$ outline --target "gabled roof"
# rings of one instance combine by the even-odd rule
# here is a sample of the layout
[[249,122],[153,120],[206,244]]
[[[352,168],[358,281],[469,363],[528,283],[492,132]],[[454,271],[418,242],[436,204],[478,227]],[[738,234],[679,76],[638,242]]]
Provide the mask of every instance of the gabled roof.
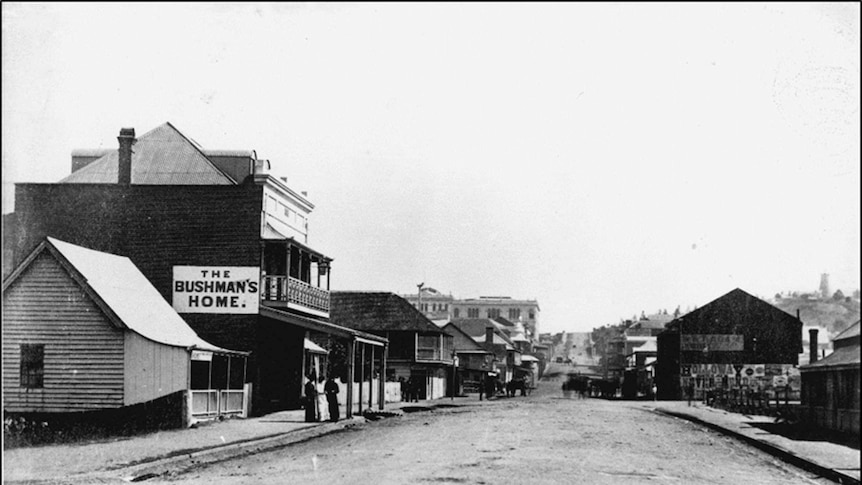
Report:
[[697,309],[676,318],[665,325],[665,332],[678,332],[681,324],[685,321],[696,321],[705,315],[709,315],[713,311],[721,311],[737,313],[743,312],[747,314],[753,307],[767,308],[774,318],[779,318],[783,321],[788,322],[792,321],[802,325],[796,317],[765,301],[750,294],[739,288],[736,288]]
[[860,319],[856,322],[846,329],[837,335],[833,340],[833,342],[835,341],[847,339],[854,337],[858,337],[860,334]]
[[510,338],[505,334],[506,327],[492,319],[484,318],[469,318],[467,319],[454,319],[451,322],[474,340],[482,343],[486,341],[486,328],[490,326],[494,327],[495,331],[493,339],[493,344],[505,345],[507,349],[514,349],[514,344]]
[[[237,183],[219,169],[210,161],[197,144],[184,135],[170,123],[167,122],[139,137],[132,147],[132,166],[131,183],[137,185],[233,185]],[[61,180],[60,183],[118,183],[119,150],[112,151]]]
[[406,300],[396,294],[387,292],[363,292],[335,291],[330,294],[330,321],[334,324],[353,329],[367,331],[406,331],[444,333],[418,310]]
[[219,352],[246,354],[217,347],[201,339],[176,312],[138,269],[129,258],[92,250],[48,237],[24,262],[3,285],[5,290],[41,252],[48,251],[64,266],[74,280],[83,287],[116,326],[130,330],[152,341],[171,346]]
[[485,349],[471,336],[466,333],[454,324],[449,322],[442,327],[443,331],[450,335],[454,336],[458,334],[462,335],[469,344],[469,348],[463,349],[459,348],[455,350],[458,352],[485,353],[492,354]]
[[494,317],[493,320],[500,324],[505,326],[508,327],[514,327],[515,323],[501,316],[497,316],[499,317]]
[[801,371],[815,370],[827,368],[832,369],[840,367],[854,367],[858,368],[862,362],[860,358],[860,344],[858,344],[839,348],[824,358],[808,365],[800,366]]

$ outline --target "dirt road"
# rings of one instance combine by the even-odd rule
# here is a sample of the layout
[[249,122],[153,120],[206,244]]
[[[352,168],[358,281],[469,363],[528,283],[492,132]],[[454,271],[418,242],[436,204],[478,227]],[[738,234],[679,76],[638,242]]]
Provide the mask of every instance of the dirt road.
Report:
[[267,453],[232,460],[180,475],[151,480],[146,483],[205,483],[209,485],[245,483],[408,484],[449,483],[496,484],[552,484],[687,483],[765,484],[826,483],[745,445],[690,423],[652,413],[637,404],[596,399],[562,399],[557,382],[545,383],[531,396],[479,402],[458,400],[460,407],[408,414],[371,423]]

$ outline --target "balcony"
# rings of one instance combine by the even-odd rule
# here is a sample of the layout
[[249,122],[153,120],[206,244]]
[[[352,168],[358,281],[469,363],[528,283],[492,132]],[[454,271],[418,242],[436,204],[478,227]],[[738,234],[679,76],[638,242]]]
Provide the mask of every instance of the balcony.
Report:
[[319,288],[295,278],[286,276],[267,275],[262,277],[261,292],[261,298],[264,303],[271,306],[283,306],[300,310],[310,310],[312,314],[328,317],[330,310],[330,295],[329,291]]

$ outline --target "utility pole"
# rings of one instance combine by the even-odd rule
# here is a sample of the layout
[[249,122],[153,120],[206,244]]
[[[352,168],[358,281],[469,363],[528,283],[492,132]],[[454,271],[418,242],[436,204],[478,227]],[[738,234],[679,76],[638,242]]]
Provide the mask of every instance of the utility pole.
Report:
[[421,291],[424,285],[424,282],[417,284],[418,292],[418,307],[417,309],[424,314],[422,307]]

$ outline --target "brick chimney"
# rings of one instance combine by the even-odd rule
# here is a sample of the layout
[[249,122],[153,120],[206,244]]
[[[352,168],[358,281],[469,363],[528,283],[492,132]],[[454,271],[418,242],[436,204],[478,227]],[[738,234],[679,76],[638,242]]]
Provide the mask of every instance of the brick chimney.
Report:
[[134,128],[122,128],[118,137],[119,147],[118,183],[122,185],[131,185],[132,161],[132,146],[136,141]]
[[487,350],[491,351],[493,350],[493,346],[494,338],[493,340],[494,332],[494,328],[495,327],[491,326],[486,327],[485,345]]
[[818,360],[818,329],[814,328],[809,329],[810,339],[810,343],[809,347],[810,351],[810,357],[809,364],[814,363]]

